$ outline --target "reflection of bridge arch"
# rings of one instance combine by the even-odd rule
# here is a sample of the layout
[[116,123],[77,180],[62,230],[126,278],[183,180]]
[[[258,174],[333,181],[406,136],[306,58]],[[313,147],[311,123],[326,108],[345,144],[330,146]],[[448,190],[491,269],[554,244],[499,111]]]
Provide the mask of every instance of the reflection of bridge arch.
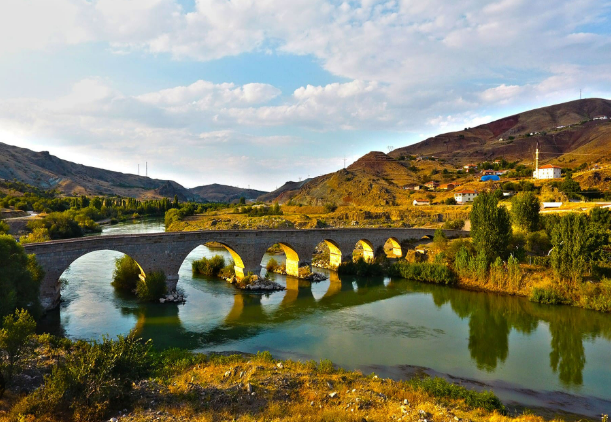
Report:
[[[373,259],[374,252],[390,238],[406,240],[411,239],[420,239],[426,235],[433,236],[434,229],[413,229],[399,228],[377,229],[356,229],[260,230],[227,230],[118,235],[114,236],[99,236],[24,245],[26,252],[35,254],[39,263],[45,272],[45,276],[41,284],[41,302],[45,309],[53,309],[59,302],[58,279],[70,264],[81,256],[97,250],[115,250],[129,255],[138,262],[144,273],[160,270],[165,273],[169,290],[174,290],[178,281],[179,270],[185,259],[197,246],[215,241],[225,246],[235,260],[238,278],[249,272],[259,275],[261,268],[261,258],[265,255],[268,244],[281,243],[290,260],[299,265],[299,259],[310,259],[315,247],[319,242],[324,241],[333,252],[334,264],[351,257],[356,243],[361,243],[366,260]],[[451,237],[469,235],[466,231],[446,231],[446,236]]]

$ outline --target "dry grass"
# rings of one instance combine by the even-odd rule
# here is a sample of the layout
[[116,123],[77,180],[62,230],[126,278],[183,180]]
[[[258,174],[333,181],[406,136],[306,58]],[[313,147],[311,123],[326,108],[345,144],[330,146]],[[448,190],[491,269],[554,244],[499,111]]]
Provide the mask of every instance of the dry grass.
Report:
[[[414,390],[405,383],[363,375],[358,372],[348,372],[332,369],[330,363],[317,365],[313,362],[274,361],[267,357],[243,358],[236,356],[210,361],[177,371],[171,375],[139,383],[133,394],[133,406],[125,413],[116,415],[120,421],[131,422],[158,421],[334,421],[386,421],[390,420],[417,421],[427,420],[455,422],[460,421],[492,421],[496,422],[515,421],[542,422],[543,418],[530,415],[512,418],[478,409],[468,409],[462,401],[438,399]],[[8,417],[0,415],[0,421],[9,421]]]

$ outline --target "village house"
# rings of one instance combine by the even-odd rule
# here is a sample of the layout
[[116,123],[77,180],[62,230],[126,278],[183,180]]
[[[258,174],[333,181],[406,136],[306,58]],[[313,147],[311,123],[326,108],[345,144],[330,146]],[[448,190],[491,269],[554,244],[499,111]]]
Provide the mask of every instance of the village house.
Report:
[[430,181],[426,183],[425,182],[425,187],[427,187],[429,189],[436,189],[439,185],[440,184],[436,181]]
[[454,198],[458,204],[464,204],[468,202],[472,202],[478,195],[477,191],[465,190],[457,192],[454,193]]
[[447,183],[449,184],[443,184],[439,185],[439,189],[448,191],[449,190],[453,190],[456,186],[456,185],[452,183]]
[[538,179],[550,179],[561,178],[561,169],[560,167],[548,164],[548,165],[541,166],[538,170],[533,171],[533,178]]
[[477,165],[473,164],[468,164],[463,167],[466,172],[468,173],[473,172],[477,170]]
[[487,175],[496,175],[496,171],[494,170],[488,169],[490,170],[485,170],[480,173],[484,176]]
[[414,199],[413,204],[415,206],[421,206],[430,205],[430,201],[427,199]]
[[405,190],[407,190],[418,191],[422,189],[423,188],[419,185],[415,184],[408,184],[410,185],[406,185],[402,188]]
[[605,115],[601,115],[594,117],[593,120],[606,120],[609,118]]

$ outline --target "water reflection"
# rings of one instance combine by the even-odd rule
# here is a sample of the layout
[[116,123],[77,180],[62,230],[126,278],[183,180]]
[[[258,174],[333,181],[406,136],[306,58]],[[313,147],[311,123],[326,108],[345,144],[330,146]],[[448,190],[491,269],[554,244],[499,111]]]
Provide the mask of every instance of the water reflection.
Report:
[[143,304],[115,292],[110,285],[114,255],[104,252],[91,254],[74,263],[65,275],[70,282],[62,293],[64,301],[59,312],[48,316],[46,329],[75,338],[99,338],[104,334],[125,334],[134,328],[142,338],[152,338],[157,348],[180,347],[201,351],[236,350],[248,352],[270,350],[279,356],[306,359],[328,358],[348,368],[383,366],[413,365],[426,367],[455,376],[488,382],[501,382],[516,388],[543,391],[579,392],[583,397],[607,398],[611,373],[608,358],[611,347],[611,316],[576,308],[538,305],[521,298],[473,292],[382,277],[342,277],[326,272],[330,279],[314,284],[291,277],[275,275],[276,280],[287,287],[287,291],[261,295],[238,291],[222,280],[191,275],[191,261],[220,253],[229,257],[225,249],[215,250],[199,247],[189,256],[180,271],[179,286],[187,296],[187,304]]
[[468,347],[472,358],[480,369],[493,372],[499,363],[506,361],[509,350],[509,334],[512,329],[524,334],[531,334],[537,329],[539,322],[547,323],[551,340],[551,351],[549,355],[550,366],[554,373],[558,374],[559,379],[565,386],[579,386],[583,384],[583,372],[586,362],[584,341],[592,340],[601,336],[607,340],[611,339],[611,318],[607,315],[582,309],[569,307],[552,307],[533,303],[520,298],[484,293],[479,293],[419,284],[416,290],[430,293],[437,308],[449,302],[452,309],[460,318],[469,318],[469,340]]

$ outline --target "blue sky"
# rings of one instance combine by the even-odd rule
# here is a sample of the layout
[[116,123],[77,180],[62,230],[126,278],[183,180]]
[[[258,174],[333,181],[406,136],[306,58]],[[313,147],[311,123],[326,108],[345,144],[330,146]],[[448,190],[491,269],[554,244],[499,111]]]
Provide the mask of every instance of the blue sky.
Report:
[[149,176],[173,179],[188,187],[212,183],[221,183],[271,190],[287,181],[328,173],[370,151],[408,145],[433,135],[483,123],[526,109],[577,99],[581,87],[584,97],[611,97],[610,1],[556,0],[551,8],[548,0],[463,1],[367,0],[354,1],[306,0],[7,0],[0,5],[0,142],[41,150],[88,165],[135,173],[139,164],[149,163]]

